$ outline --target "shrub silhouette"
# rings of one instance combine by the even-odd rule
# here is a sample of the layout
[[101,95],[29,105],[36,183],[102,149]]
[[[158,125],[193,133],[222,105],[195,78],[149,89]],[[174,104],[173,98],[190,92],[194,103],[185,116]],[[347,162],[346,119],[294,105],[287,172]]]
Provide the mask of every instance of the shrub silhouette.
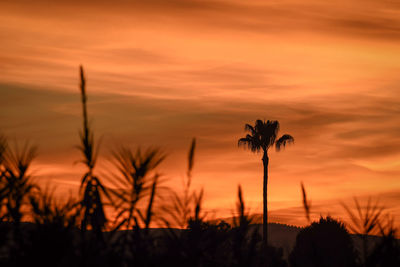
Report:
[[344,225],[344,224],[328,216],[329,217],[323,218],[322,216],[318,222],[314,222],[309,226],[300,231],[296,239],[295,245],[289,257],[290,264],[294,267],[311,267],[315,266],[322,267],[346,267],[355,266],[355,257],[356,257],[351,237]]
[[78,265],[77,256],[75,252],[75,236],[80,230],[76,227],[77,221],[77,209],[78,204],[71,198],[67,200],[63,203],[58,201],[54,198],[53,191],[44,190],[38,192],[30,197],[30,201],[32,210],[31,215],[33,218],[34,224],[30,227],[25,229],[24,234],[25,241],[19,247],[20,252],[16,261],[16,265],[21,266],[59,266]]
[[382,237],[375,245],[371,251],[366,257],[365,266],[368,267],[373,267],[400,266],[400,241],[396,238],[397,230],[394,226],[394,219],[387,216],[386,220],[386,224],[381,223],[379,224],[380,234]]

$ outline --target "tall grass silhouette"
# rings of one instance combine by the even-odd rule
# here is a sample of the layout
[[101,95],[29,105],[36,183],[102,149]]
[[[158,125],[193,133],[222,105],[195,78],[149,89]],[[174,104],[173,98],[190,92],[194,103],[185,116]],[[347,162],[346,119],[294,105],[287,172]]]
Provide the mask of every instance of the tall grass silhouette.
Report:
[[357,198],[354,197],[355,211],[348,206],[342,203],[342,205],[347,212],[351,220],[351,224],[348,224],[349,229],[362,239],[362,252],[363,264],[366,265],[368,261],[368,257],[370,250],[368,235],[375,235],[379,233],[380,226],[382,222],[381,219],[384,207],[380,205],[379,200],[372,200],[372,198],[368,198],[366,206],[362,206],[359,202]]
[[[119,151],[113,153],[114,157],[113,163],[118,170],[118,174],[114,174],[110,180],[117,189],[110,189],[116,199],[114,204],[117,211],[116,220],[121,220],[120,225],[130,229],[135,226],[138,226],[138,218],[144,223],[147,229],[151,223],[153,205],[160,174],[154,171],[159,164],[164,160],[165,156],[157,149],[147,149],[144,153],[139,147],[135,153],[126,148],[122,147]],[[146,211],[140,210],[137,205],[146,195],[150,196]]]
[[203,192],[202,190],[198,193],[197,193],[191,189],[192,179],[192,172],[194,165],[194,161],[196,146],[196,139],[194,138],[191,143],[188,154],[188,164],[186,176],[184,177],[182,182],[183,186],[182,192],[172,191],[171,205],[164,206],[164,211],[167,212],[170,218],[164,218],[164,221],[167,226],[175,225],[181,228],[185,228],[187,225],[190,218],[192,212],[194,207],[195,212],[194,217],[200,217],[201,204],[203,196]]
[[88,121],[87,106],[86,83],[83,68],[81,65],[80,70],[80,81],[81,79],[80,87],[83,117],[83,128],[81,133],[80,131],[80,139],[81,143],[78,147],[82,154],[83,158],[81,161],[87,168],[86,172],[83,176],[81,181],[80,190],[82,195],[81,204],[81,209],[83,213],[83,218],[81,224],[82,231],[86,231],[88,229],[93,229],[100,238],[102,235],[102,230],[105,226],[107,220],[105,215],[102,198],[102,194],[107,195],[109,194],[98,177],[94,174],[94,170],[96,163],[99,149],[99,145],[95,144],[94,134],[89,125]]
[[[117,252],[120,256],[126,258],[131,264],[140,265],[144,261],[141,255],[150,253],[153,248],[152,238],[149,234],[149,228],[154,214],[153,210],[160,174],[155,171],[156,167],[164,160],[165,156],[159,149],[148,149],[144,152],[139,148],[134,152],[127,148],[121,147],[119,150],[113,153],[113,162],[118,172],[110,177],[110,182],[114,185],[115,189],[109,189],[114,199],[113,204],[116,211],[114,232],[122,228],[133,231],[125,233],[127,234],[117,236],[116,241],[119,245]],[[139,205],[148,198],[147,207],[144,209]],[[140,231],[143,226],[145,231]]]
[[32,178],[29,172],[31,164],[35,157],[37,151],[36,147],[30,146],[27,142],[21,149],[16,142],[14,148],[8,147],[4,150],[2,162],[3,166],[1,191],[3,196],[3,203],[6,207],[6,211],[3,219],[14,222],[14,225],[18,228],[23,216],[22,208],[28,203],[30,194],[37,186],[33,183]]
[[310,213],[311,211],[311,202],[307,199],[307,195],[305,187],[303,183],[304,182],[301,182],[302,200],[303,206],[308,223],[311,223]]

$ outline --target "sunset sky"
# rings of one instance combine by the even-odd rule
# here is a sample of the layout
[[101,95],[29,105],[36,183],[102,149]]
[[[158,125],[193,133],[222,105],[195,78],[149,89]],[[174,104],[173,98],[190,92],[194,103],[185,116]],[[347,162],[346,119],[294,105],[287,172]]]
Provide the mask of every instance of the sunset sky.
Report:
[[211,216],[230,216],[235,204],[238,183],[242,185],[251,213],[262,213],[262,155],[237,147],[237,140],[245,135],[244,125],[259,119],[279,120],[282,134],[292,134],[296,143],[278,153],[271,149],[269,175],[269,204],[271,221],[299,225],[306,223],[301,204],[300,182],[304,181],[312,206],[313,218],[329,214],[346,218],[340,202],[351,203],[353,197],[378,199],[399,223],[400,217],[400,3],[395,0],[346,0],[330,1],[308,0],[259,1],[213,0],[206,1],[194,0],[37,1],[1,0],[0,7],[0,130],[12,142],[22,143],[28,140],[40,148],[32,170],[39,183],[55,185],[60,196],[78,188],[84,166],[74,164],[81,156],[76,148],[81,121],[78,69],[80,64],[84,66],[87,82],[89,116],[97,137],[102,139],[98,173],[103,172],[111,151],[121,145],[136,147],[160,147],[168,156],[159,169],[166,179],[165,185],[179,189],[187,168],[187,153],[192,138],[197,137],[196,159],[193,176],[195,188],[205,188],[205,208]]

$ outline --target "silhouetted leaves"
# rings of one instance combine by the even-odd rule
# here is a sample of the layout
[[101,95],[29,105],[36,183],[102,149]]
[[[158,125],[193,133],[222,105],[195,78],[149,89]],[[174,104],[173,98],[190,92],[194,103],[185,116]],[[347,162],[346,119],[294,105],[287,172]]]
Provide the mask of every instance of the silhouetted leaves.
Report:
[[276,144],[276,150],[279,151],[280,151],[281,147],[285,147],[286,145],[287,144],[294,143],[294,138],[291,136],[287,134],[286,134],[282,136],[276,141],[275,146]]

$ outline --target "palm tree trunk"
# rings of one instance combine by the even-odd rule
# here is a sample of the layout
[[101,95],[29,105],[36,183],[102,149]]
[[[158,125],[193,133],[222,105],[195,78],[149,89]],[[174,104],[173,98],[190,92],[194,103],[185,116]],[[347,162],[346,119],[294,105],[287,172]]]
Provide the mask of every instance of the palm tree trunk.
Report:
[[263,185],[263,240],[264,242],[266,248],[268,244],[268,215],[267,198],[268,178],[268,166],[269,160],[268,156],[267,151],[264,151],[264,154],[262,159],[263,163],[264,170]]

